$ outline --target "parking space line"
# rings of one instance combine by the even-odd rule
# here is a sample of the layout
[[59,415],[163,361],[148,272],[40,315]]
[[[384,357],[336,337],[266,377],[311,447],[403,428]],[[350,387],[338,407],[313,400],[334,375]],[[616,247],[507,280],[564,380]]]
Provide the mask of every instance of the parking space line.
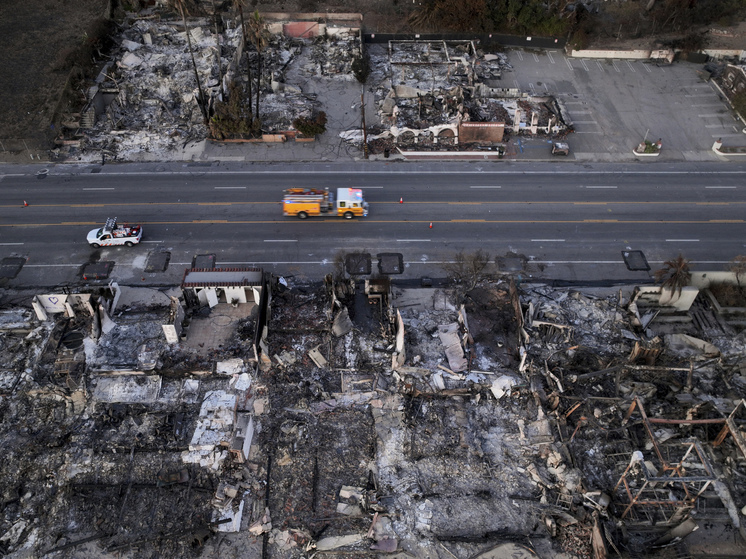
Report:
[[602,66],[600,61],[596,61],[596,63],[598,67],[601,72],[605,72],[605,71]]
[[721,128],[724,126],[721,124],[713,124],[711,125],[706,125],[703,127],[708,128]]
[[534,60],[537,62],[539,62],[539,59],[537,54],[535,53],[533,53]]
[[612,65],[616,71],[616,72],[620,73],[620,69],[617,67],[616,62],[615,60],[612,60]]
[[565,58],[565,60],[570,70],[574,70],[574,69],[568,58]]
[[650,70],[649,64],[647,64],[643,63],[643,66],[648,73],[652,73],[651,68]]
[[520,60],[522,61],[523,59],[522,53],[519,49],[518,51],[516,51]]
[[586,60],[580,59],[580,61],[583,67],[586,71],[589,71],[589,69],[586,64],[585,61]]
[[520,85],[518,81],[516,80],[514,80],[514,84],[516,89],[520,89]]
[[713,95],[713,93],[707,93],[703,94],[687,94],[684,96],[688,98],[699,97],[712,97]]
[[711,134],[711,137],[715,138],[732,137],[743,137],[743,133],[723,133],[721,134]]
[[629,61],[626,61],[627,64],[631,71],[636,73],[636,71]]
[[544,83],[543,86],[544,87],[546,92],[549,92],[549,89],[546,83]]
[[717,117],[725,116],[725,115],[721,113],[719,114],[700,114],[696,115],[700,118],[704,118]]
[[550,63],[555,64],[554,57],[553,59],[552,53],[551,51],[547,51],[547,54],[549,58],[550,62]]
[[529,84],[529,88],[531,91],[532,95],[535,95],[534,86],[534,84],[530,82]]
[[598,122],[593,120],[591,121],[574,121],[573,124],[596,124],[597,126]]

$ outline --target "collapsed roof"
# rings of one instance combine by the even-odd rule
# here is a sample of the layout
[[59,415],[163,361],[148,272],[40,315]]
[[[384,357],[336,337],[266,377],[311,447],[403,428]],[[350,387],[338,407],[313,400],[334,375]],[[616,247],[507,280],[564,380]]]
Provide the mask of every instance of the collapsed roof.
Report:
[[[503,53],[486,53],[473,41],[390,41],[384,50],[379,44],[368,47],[378,85],[375,93],[384,134],[394,137],[399,145],[425,149],[471,142],[466,138],[459,143],[461,123],[501,123],[515,134],[524,133],[561,134],[568,130],[568,121],[565,112],[554,98],[533,96],[515,89],[501,87],[502,73],[512,69]],[[502,141],[501,137],[493,140]]]

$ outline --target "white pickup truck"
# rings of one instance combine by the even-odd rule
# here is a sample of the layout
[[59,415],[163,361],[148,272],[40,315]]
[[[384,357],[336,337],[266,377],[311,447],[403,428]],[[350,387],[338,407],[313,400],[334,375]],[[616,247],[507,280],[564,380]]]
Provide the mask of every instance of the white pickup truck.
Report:
[[127,225],[119,225],[116,218],[108,218],[105,223],[104,227],[90,231],[87,236],[87,240],[90,245],[95,248],[99,248],[103,246],[120,246],[118,245],[132,246],[140,242],[142,235],[142,227],[138,225],[131,226]]

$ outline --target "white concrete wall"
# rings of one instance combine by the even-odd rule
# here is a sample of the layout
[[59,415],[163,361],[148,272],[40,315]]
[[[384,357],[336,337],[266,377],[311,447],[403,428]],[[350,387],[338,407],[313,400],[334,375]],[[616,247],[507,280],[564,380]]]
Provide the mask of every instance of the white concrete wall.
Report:
[[746,50],[738,49],[704,49],[702,52],[707,55],[716,58],[733,57],[737,57],[742,60],[746,59]]
[[652,51],[648,49],[622,50],[602,49],[587,49],[583,50],[570,50],[570,57],[585,58],[616,59],[649,59]]
[[[708,272],[691,272],[691,285],[703,289],[709,288],[712,284],[730,284],[737,285],[736,273],[729,271],[710,271]],[[742,274],[740,279],[742,284],[746,286],[746,274]]]

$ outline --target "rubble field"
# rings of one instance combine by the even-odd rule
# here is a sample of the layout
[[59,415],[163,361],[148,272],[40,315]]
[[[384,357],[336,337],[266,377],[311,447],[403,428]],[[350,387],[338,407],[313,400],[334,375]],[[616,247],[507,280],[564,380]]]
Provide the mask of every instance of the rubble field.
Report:
[[745,298],[731,277],[700,281],[679,291],[653,286],[559,289],[540,284],[515,284],[510,276],[438,287],[401,287],[386,277],[366,280],[329,276],[319,283],[292,284],[253,269],[242,271],[255,282],[248,288],[184,283],[179,290],[112,285],[80,293],[40,294],[23,299],[4,293],[0,310],[0,437],[5,456],[0,467],[0,554],[9,557],[237,557],[558,558],[744,556],[743,519],[746,509],[746,367]]

